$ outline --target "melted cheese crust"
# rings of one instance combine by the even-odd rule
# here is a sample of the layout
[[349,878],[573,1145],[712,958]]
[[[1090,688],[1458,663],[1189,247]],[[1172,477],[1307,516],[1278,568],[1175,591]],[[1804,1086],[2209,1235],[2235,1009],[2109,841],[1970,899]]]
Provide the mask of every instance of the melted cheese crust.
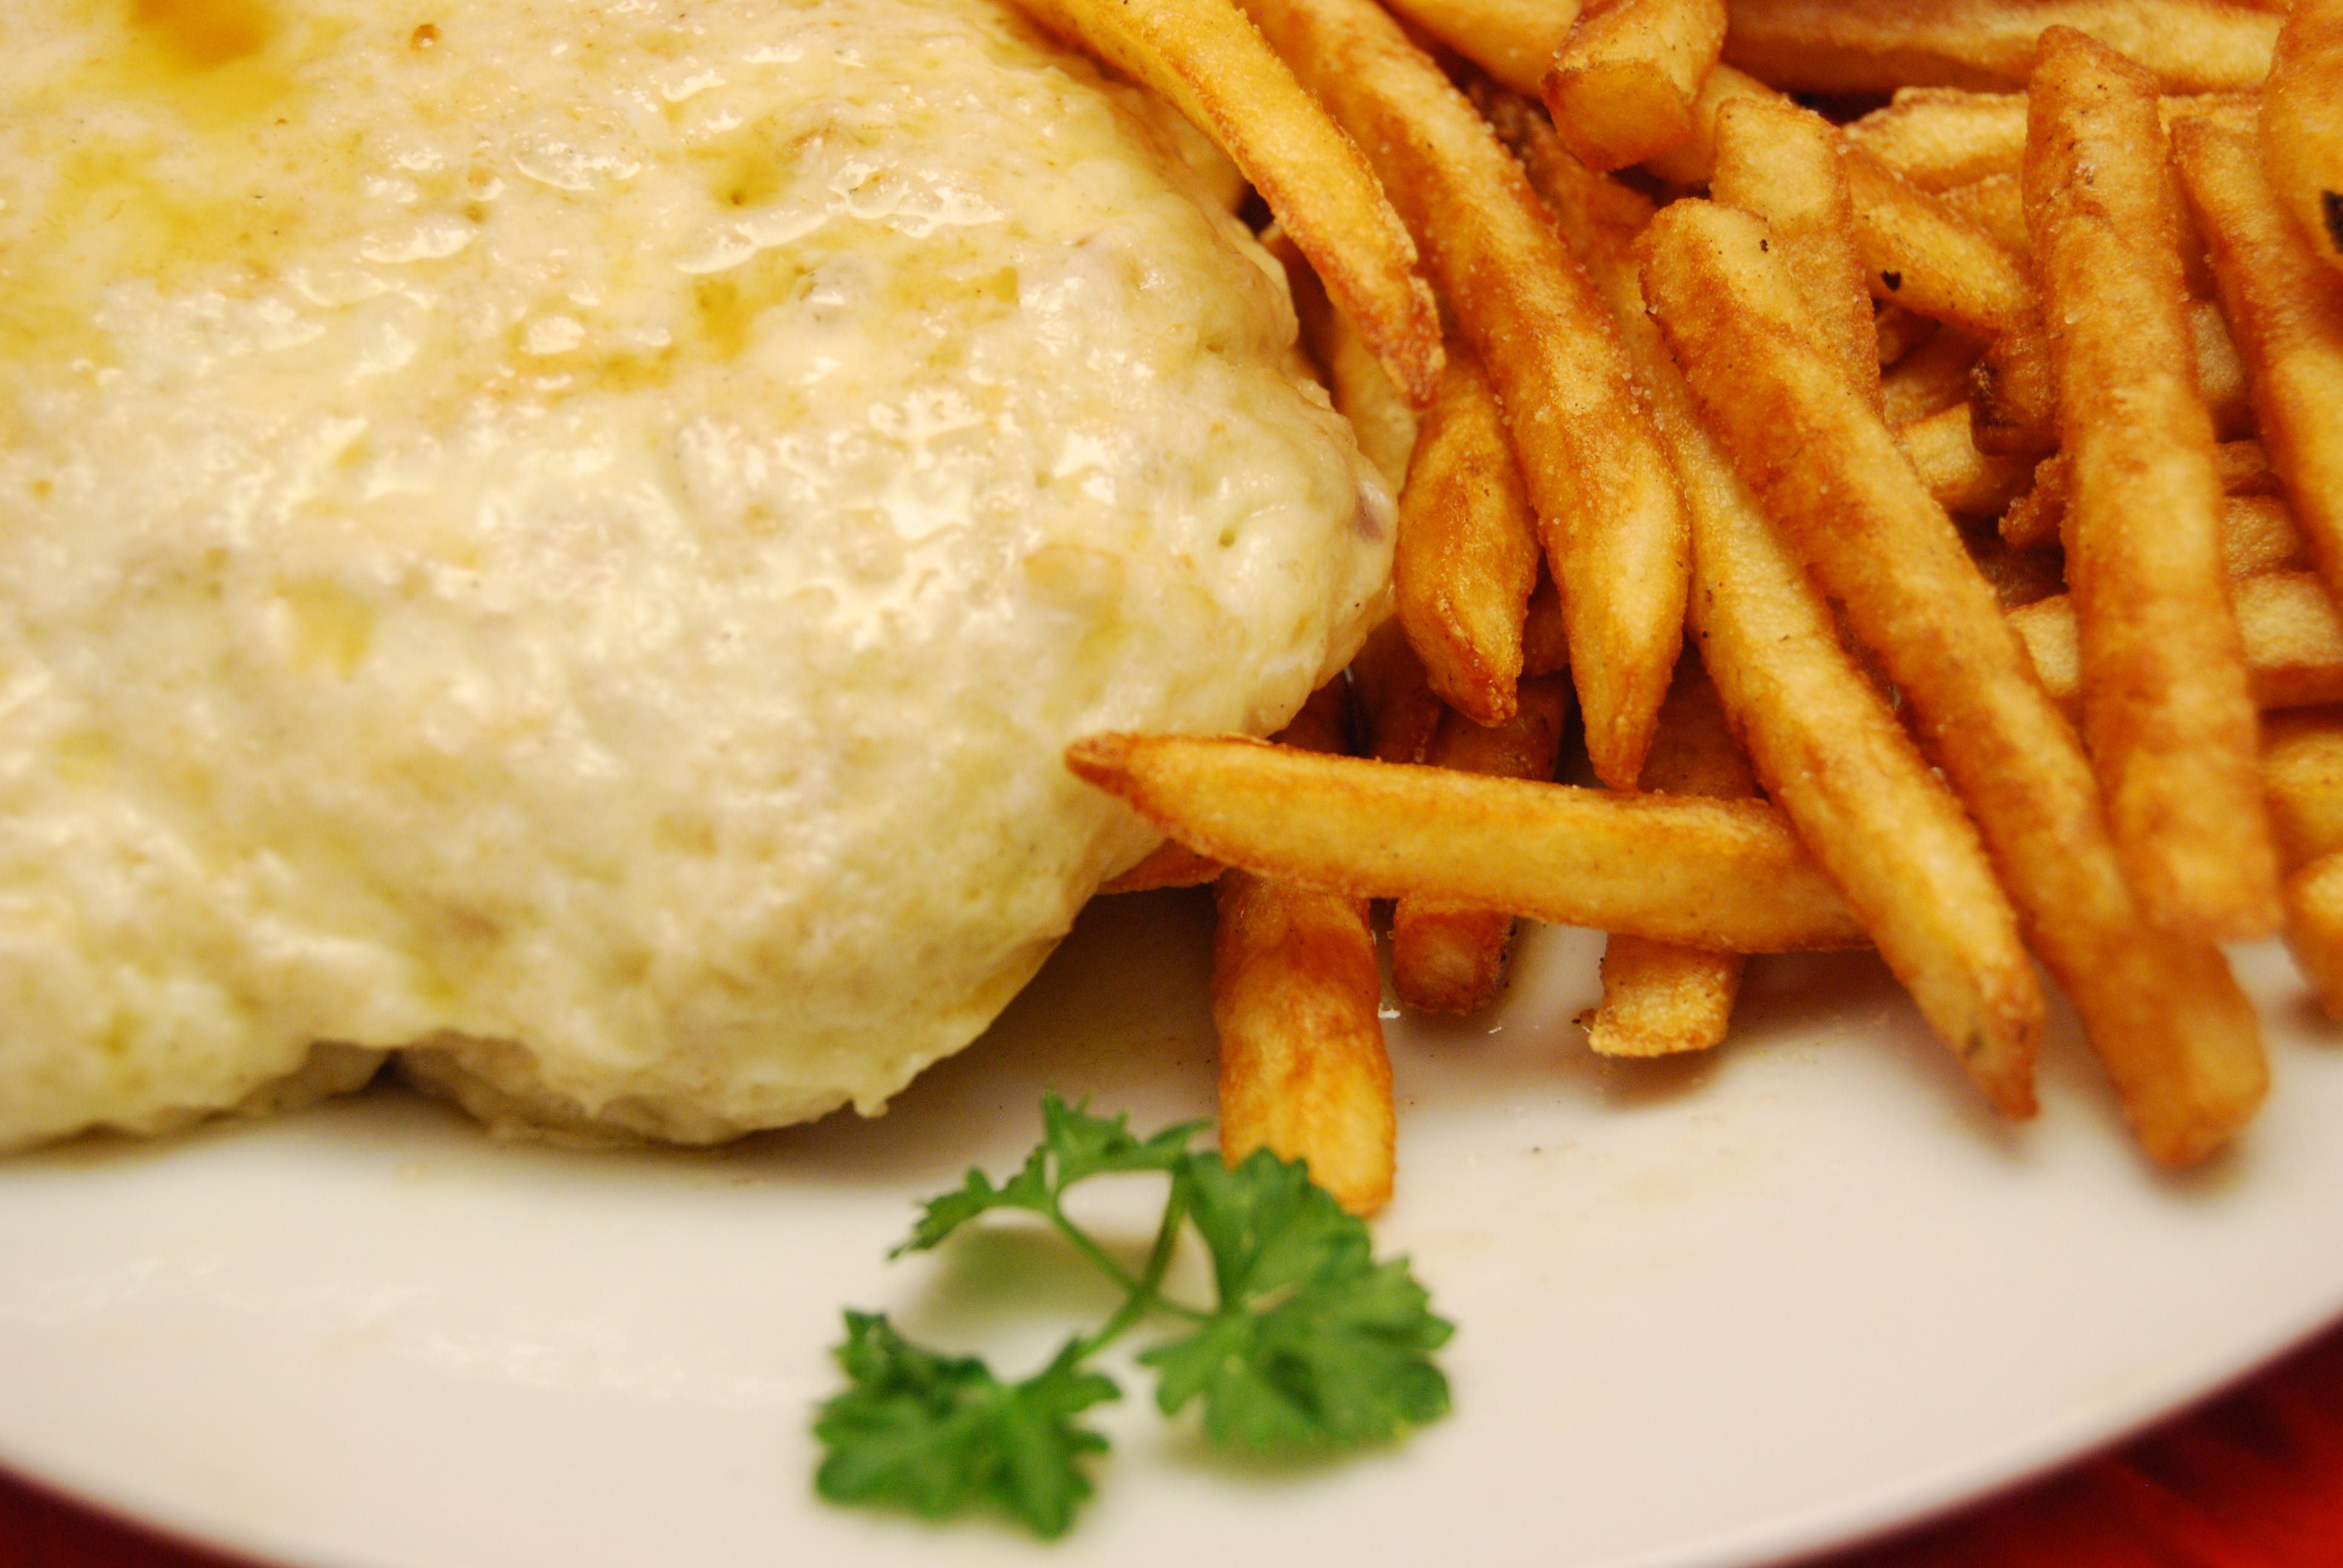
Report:
[[1167,109],[1098,74],[991,0],[4,0],[0,64],[0,1147],[104,1125],[141,1131],[361,1079],[376,1050],[416,1044],[415,1070],[492,1118],[699,1141],[885,1100],[923,1065],[970,1040],[1038,965],[1098,879],[1147,848],[1141,826],[1062,771],[1063,743],[1094,729],[1265,730],[1282,721],[1376,612],[1389,558],[1389,503],[1299,364],[1283,283],[1224,208],[1227,171]]

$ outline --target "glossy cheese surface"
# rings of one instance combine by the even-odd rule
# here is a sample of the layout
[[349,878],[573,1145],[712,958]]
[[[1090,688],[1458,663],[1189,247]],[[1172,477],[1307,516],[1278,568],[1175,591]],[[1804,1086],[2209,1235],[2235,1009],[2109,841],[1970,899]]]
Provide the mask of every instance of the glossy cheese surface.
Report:
[[883,1101],[924,1064],[971,1040],[1037,966],[1097,880],[1147,848],[1142,828],[1061,770],[1063,743],[1099,729],[1272,729],[1381,608],[1390,505],[1297,360],[1283,282],[1226,211],[1228,171],[1182,121],[983,0],[0,0],[0,1147],[106,1126],[152,1131],[213,1110],[338,1088],[388,1048],[490,1119],[697,1141]]

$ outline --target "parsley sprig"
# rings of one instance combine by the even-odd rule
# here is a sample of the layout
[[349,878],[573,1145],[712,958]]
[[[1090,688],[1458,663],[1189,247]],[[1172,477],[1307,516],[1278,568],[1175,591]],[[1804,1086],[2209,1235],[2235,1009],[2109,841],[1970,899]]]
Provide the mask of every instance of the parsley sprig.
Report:
[[[1149,1317],[1175,1319],[1184,1329],[1138,1356],[1158,1377],[1156,1403],[1167,1417],[1201,1400],[1203,1429],[1211,1442],[1243,1452],[1337,1454],[1386,1442],[1447,1412],[1448,1382],[1428,1356],[1453,1333],[1403,1261],[1374,1261],[1367,1228],[1309,1180],[1306,1167],[1260,1150],[1234,1167],[1192,1146],[1206,1123],[1181,1123],[1146,1138],[1050,1094],[1043,1099],[1044,1139],[1013,1176],[1001,1183],[972,1169],[960,1188],[927,1201],[910,1236],[890,1255],[931,1250],[979,1216],[1005,1208],[1037,1214],[1126,1294],[1121,1306],[1094,1332],[1070,1339],[1040,1372],[1004,1382],[978,1357],[944,1355],[905,1339],[882,1314],[846,1312],[847,1340],[832,1351],[849,1385],[820,1407],[814,1433],[825,1449],[816,1489],[833,1503],[902,1507],[931,1519],[986,1509],[1002,1512],[1046,1539],[1062,1535],[1093,1487],[1081,1462],[1109,1447],[1105,1437],[1076,1418],[1091,1406],[1121,1398],[1115,1381],[1085,1363]],[[1155,1171],[1170,1177],[1164,1212],[1143,1266],[1134,1275],[1068,1216],[1062,1201],[1069,1189],[1094,1176]],[[1183,1231],[1191,1225],[1210,1252],[1218,1301],[1210,1311],[1168,1299],[1160,1290]]]

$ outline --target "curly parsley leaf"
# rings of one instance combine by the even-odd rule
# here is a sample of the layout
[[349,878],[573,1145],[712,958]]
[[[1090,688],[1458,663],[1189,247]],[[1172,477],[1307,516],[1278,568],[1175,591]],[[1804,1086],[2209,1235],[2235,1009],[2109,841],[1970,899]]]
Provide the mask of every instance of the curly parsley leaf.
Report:
[[943,1356],[906,1341],[881,1315],[848,1312],[848,1340],[833,1352],[850,1386],[822,1404],[814,1431],[829,1451],[816,1475],[817,1491],[832,1502],[900,1506],[934,1520],[987,1504],[1011,1515],[1044,1539],[1061,1535],[1093,1487],[1078,1461],[1108,1447],[1104,1437],[1071,1419],[1085,1408],[1121,1397],[1111,1379],[1078,1369],[1078,1342],[1070,1342],[1041,1373],[1014,1384],[1001,1382],[979,1358]]
[[1264,1149],[1232,1169],[1198,1156],[1189,1173],[1191,1214],[1212,1254],[1221,1307],[1195,1333],[1143,1353],[1140,1360],[1159,1372],[1158,1405],[1169,1415],[1202,1397],[1207,1435],[1215,1442],[1254,1450],[1338,1451],[1382,1442],[1446,1413],[1449,1385],[1428,1354],[1448,1340],[1453,1326],[1430,1312],[1428,1296],[1403,1261],[1374,1262],[1367,1228],[1309,1180],[1302,1163],[1283,1163]]
[[1142,1140],[1129,1130],[1127,1114],[1107,1119],[1088,1114],[1086,1105],[1070,1107],[1054,1093],[1043,1097],[1044,1141],[1032,1151],[1017,1174],[997,1187],[982,1171],[970,1170],[960,1188],[927,1201],[910,1236],[890,1254],[931,1250],[964,1224],[990,1211],[1011,1207],[1055,1219],[1058,1199],[1070,1185],[1091,1176],[1117,1172],[1173,1170],[1205,1123],[1183,1122]]
[[[1306,1166],[1259,1151],[1233,1168],[1190,1147],[1202,1124],[1186,1123],[1141,1139],[1121,1116],[1102,1119],[1050,1095],[1043,1101],[1044,1141],[1005,1183],[971,1170],[960,1188],[930,1201],[900,1251],[930,1249],[988,1211],[1011,1207],[1038,1214],[1126,1292],[1122,1305],[1093,1333],[1069,1341],[1044,1371],[1016,1384],[1001,1382],[979,1358],[944,1355],[908,1342],[880,1314],[847,1312],[848,1339],[833,1352],[850,1386],[820,1407],[814,1432],[828,1452],[816,1476],[820,1494],[833,1501],[905,1507],[931,1519],[990,1506],[1047,1538],[1061,1534],[1092,1488],[1080,1461],[1108,1447],[1104,1437],[1073,1419],[1090,1406],[1121,1397],[1116,1384],[1082,1363],[1150,1314],[1176,1315],[1192,1331],[1139,1357],[1160,1374],[1156,1403],[1169,1415],[1201,1399],[1209,1439],[1244,1450],[1330,1453],[1386,1442],[1447,1412],[1449,1385],[1429,1355],[1452,1334],[1403,1261],[1375,1262],[1367,1228],[1309,1180]],[[1070,1187],[1096,1175],[1155,1171],[1170,1177],[1165,1206],[1145,1267],[1133,1274],[1068,1217],[1061,1200]],[[1179,1237],[1191,1222],[1211,1253],[1219,1302],[1210,1313],[1161,1297],[1161,1287]]]

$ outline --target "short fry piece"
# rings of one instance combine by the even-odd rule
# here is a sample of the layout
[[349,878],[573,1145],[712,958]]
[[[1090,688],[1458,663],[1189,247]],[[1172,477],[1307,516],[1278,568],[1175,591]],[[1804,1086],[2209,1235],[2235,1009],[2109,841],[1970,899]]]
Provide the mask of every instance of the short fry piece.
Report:
[[2343,271],[2343,0],[2295,0],[2282,26],[2260,106],[2261,153],[2270,181],[2318,257],[2330,268]]
[[1742,474],[1899,687],[1941,764],[1966,803],[2038,952],[2072,997],[2146,1151],[2164,1163],[2186,1164],[2217,1149],[2248,1118],[2268,1087],[2257,1018],[2215,946],[2181,940],[2149,925],[2122,879],[2094,780],[2073,735],[2026,665],[2024,651],[1943,510],[1926,496],[1885,427],[1805,333],[1795,297],[1765,250],[1759,221],[1714,204],[1680,201],[1656,217],[1642,240],[1645,291],[1694,390]]
[[[2006,512],[2000,528],[2005,542],[2020,550],[2057,547],[2069,495],[2069,470],[2064,454],[2056,454],[2036,465],[2032,487]],[[2226,497],[2270,497],[2278,487],[2267,452],[2259,440],[2247,439],[2222,443],[2215,448],[2215,469]],[[2232,564],[2232,575],[2244,575]]]
[[1495,397],[1476,355],[1462,342],[1451,345],[1441,396],[1423,418],[1401,501],[1393,573],[1397,618],[1423,664],[1430,685],[1447,703],[1481,726],[1501,725],[1513,717],[1522,658],[1522,629],[1540,565],[1536,526]]
[[1285,266],[1303,345],[1324,374],[1334,407],[1350,421],[1362,451],[1397,494],[1404,484],[1419,424],[1417,412],[1375,356],[1372,347],[1350,319],[1333,307],[1319,277],[1289,237],[1275,230],[1264,240]]
[[1372,632],[1351,664],[1350,674],[1367,731],[1367,752],[1382,761],[1419,762],[1443,717],[1443,706],[1431,688],[1423,667],[1395,618],[1385,622]]
[[[1710,952],[1614,934],[1607,943],[1602,965],[1603,1001],[1578,1020],[1596,1054],[1648,1057],[1709,1049],[1723,1042],[1745,962],[1742,955]],[[1755,792],[1750,764],[1731,734],[1720,701],[1696,655],[1687,650],[1680,665],[1642,781],[1646,791],[1744,799]]]
[[1379,186],[1370,165],[1229,0],[1025,0],[1035,19],[1161,93],[1219,145],[1239,166],[1317,271],[1335,304],[1364,334],[1393,377],[1419,407],[1436,392],[1441,367],[1440,327],[1433,296],[1416,269],[1416,247]]
[[1850,144],[1866,150],[1922,189],[1938,193],[1995,175],[2016,175],[2022,164],[2026,137],[2026,103],[2023,94],[1975,92],[1946,87],[1916,86],[1897,89],[1890,105],[1864,116],[1845,127]]
[[2107,42],[2151,69],[2167,92],[2250,90],[2268,70],[2279,19],[2271,13],[2206,0],[1875,0],[1857,5],[1843,0],[1731,0],[1726,61],[1787,92],[1883,93],[1915,85],[2002,90],[2024,84],[2031,68],[2037,37],[2050,25],[2065,25]]
[[[1217,884],[1212,1008],[1220,1053],[1220,1131],[1223,1155],[1232,1164],[1264,1145],[1284,1159],[1307,1159],[1312,1177],[1353,1214],[1372,1214],[1389,1201],[1394,1171],[1395,1123],[1390,1065],[1380,1026],[1381,981],[1365,901],[1231,870]],[[1322,688],[1282,737],[1287,743],[1323,751],[1343,749],[1345,688],[1339,680]]]
[[[2343,615],[2319,578],[2310,572],[2279,571],[2236,581],[2231,591],[2255,700],[2264,710],[2343,701]],[[2060,595],[2012,612],[2011,624],[2020,633],[2044,687],[2053,699],[2071,709],[2079,697],[2079,656],[2074,608],[2066,596]]]
[[1865,934],[1775,808],[1761,803],[1631,794],[1304,753],[1238,738],[1103,735],[1075,742],[1066,758],[1074,773],[1120,798],[1171,834],[1234,866],[1362,897],[1424,896],[1507,910],[1517,915],[1728,951],[1753,952],[1840,949],[1867,945]]
[[2343,850],[2343,709],[2321,708],[2271,714],[2264,726],[2264,782],[2283,866],[2290,872],[2311,861]]
[[1765,218],[1775,245],[1831,351],[1845,363],[1851,382],[1876,406],[1881,400],[1878,343],[1864,259],[1854,238],[1855,221],[1837,132],[1817,114],[1785,101],[1746,100],[1726,105],[1719,111],[1715,136],[1715,166],[1711,183],[1713,198]]
[[1866,283],[1873,295],[1988,340],[2009,332],[2030,318],[2035,292],[2016,261],[1980,228],[1956,216],[1944,201],[1910,183],[1866,151],[1850,146],[1844,157],[1855,214],[1855,240],[1867,271]]
[[1570,667],[1594,770],[1606,783],[1627,788],[1638,774],[1680,646],[1690,547],[1683,499],[1649,414],[1634,392],[1613,324],[1554,230],[1519,167],[1467,99],[1373,0],[1246,0],[1249,13],[1369,156],[1428,256],[1444,294],[1495,387],[1562,598],[1570,642]]
[[1933,498],[1950,513],[1989,518],[1999,514],[2029,488],[2034,477],[2034,467],[2022,457],[1982,453],[1974,446],[1971,408],[1965,402],[1896,428],[1896,438]]
[[2287,910],[2286,939],[2290,950],[2329,1017],[2343,1020],[2343,852],[2316,860],[2289,876],[2282,890]]
[[2324,577],[2330,585],[2343,583],[2343,271],[2319,266],[2311,246],[2284,211],[2250,136],[2214,125],[2188,125],[2176,131],[2182,172],[2210,250],[2216,283],[2239,350],[2249,369],[2249,397],[2259,419],[2262,443]]
[[1534,97],[1544,75],[1580,15],[1579,0],[1394,0],[1392,9],[1513,90]]
[[[1393,911],[1391,962],[1392,987],[1403,1002],[1416,1010],[1462,1014],[1476,1012],[1495,999],[1514,921],[1506,912],[1403,895]],[[1548,676],[1523,682],[1518,711],[1502,725],[1485,728],[1453,711],[1446,716],[1426,752],[1425,762],[1436,767],[1493,777],[1544,780],[1552,778],[1570,705],[1568,681]]]
[[2062,325],[2050,338],[2060,426],[2074,488],[2063,536],[2080,631],[2084,737],[2105,789],[2108,820],[2130,881],[2155,922],[2208,941],[2265,935],[2278,924],[2277,869],[2259,789],[2256,717],[2221,557],[2213,428],[2197,386],[2175,213],[2178,202],[2151,75],[2083,34],[2056,26],[2044,34],[2033,79],[2026,188],[2046,316]]
[[1891,428],[1899,427],[1968,400],[1972,372],[1986,347],[1971,335],[1943,327],[1882,376],[1883,412]]
[[1216,880],[1223,869],[1219,862],[1199,854],[1175,840],[1167,839],[1133,866],[1099,886],[1098,893],[1106,895],[1199,886]]
[[[2028,317],[1993,343],[1973,374],[1973,393],[1976,409],[1976,439],[1980,448],[1990,452],[2046,454],[2058,444],[2049,344],[2038,317]],[[2187,310],[2200,393],[2220,440],[2239,439],[2253,434],[2254,425],[2242,359],[2217,303],[2203,299],[2188,301]]]
[[[1643,166],[1656,177],[1678,186],[1692,186],[1707,182],[1714,166],[1714,133],[1716,116],[1725,104],[1738,98],[1753,98],[1764,101],[1778,101],[1784,96],[1756,79],[1721,62],[1710,70],[1690,108],[1691,132],[1685,141],[1667,152],[1646,158]],[[1523,95],[1535,99],[1535,90]]]
[[1581,160],[1600,171],[1622,167],[1670,151],[1692,137],[1692,107],[1723,44],[1726,23],[1725,0],[1596,0],[1568,35],[1541,86],[1558,133]]

